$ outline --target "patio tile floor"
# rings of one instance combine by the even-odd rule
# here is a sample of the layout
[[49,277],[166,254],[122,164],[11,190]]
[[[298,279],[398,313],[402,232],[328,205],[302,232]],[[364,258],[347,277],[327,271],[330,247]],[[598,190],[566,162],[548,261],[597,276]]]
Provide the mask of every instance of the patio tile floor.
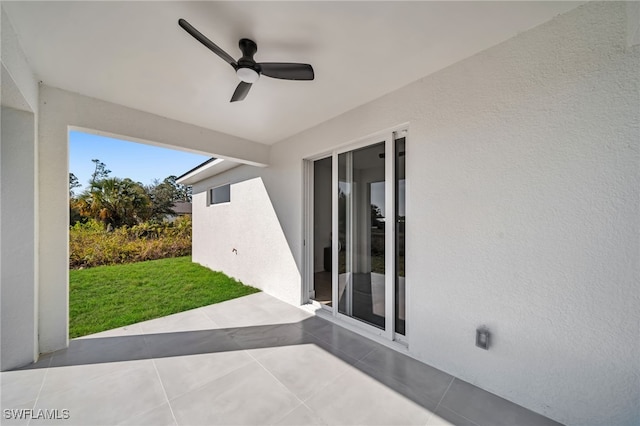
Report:
[[[69,348],[44,356],[35,364],[16,370],[0,373],[1,389],[2,425],[32,425],[49,424],[72,425],[215,425],[222,424],[327,425],[333,424],[374,425],[558,425],[551,420],[354,333],[262,293],[72,340]],[[6,419],[6,409],[62,410],[69,410],[69,419]]]

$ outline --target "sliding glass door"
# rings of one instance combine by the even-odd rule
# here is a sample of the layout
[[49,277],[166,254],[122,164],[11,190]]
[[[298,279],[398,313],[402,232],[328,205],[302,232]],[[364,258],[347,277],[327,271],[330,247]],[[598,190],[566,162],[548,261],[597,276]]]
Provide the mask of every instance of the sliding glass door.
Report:
[[358,319],[376,327],[385,328],[385,194],[385,161],[384,154],[385,144],[383,142],[338,155],[338,236],[339,240],[338,271],[338,307],[339,313]]
[[393,340],[402,340],[406,332],[406,312],[405,305],[406,291],[404,268],[405,244],[405,137],[394,132],[385,137],[360,144],[352,149],[337,150],[331,155],[308,162],[308,179],[313,183],[306,186],[312,195],[307,211],[312,218],[307,225],[307,236],[312,242],[307,250],[309,298],[315,301],[334,315],[345,321],[354,321]]

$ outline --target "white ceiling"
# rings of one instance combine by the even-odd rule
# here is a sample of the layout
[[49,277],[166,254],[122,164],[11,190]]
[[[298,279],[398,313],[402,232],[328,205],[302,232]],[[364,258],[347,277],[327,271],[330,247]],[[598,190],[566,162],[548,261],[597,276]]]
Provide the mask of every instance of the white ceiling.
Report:
[[[46,84],[267,144],[271,144],[313,126],[483,50],[578,6],[577,2],[194,2],[13,2],[2,1],[2,5],[14,27],[26,56],[38,79]],[[178,18],[184,18],[235,58],[239,58],[238,39],[246,37],[258,42],[258,51],[254,58],[259,62],[305,62],[314,65],[316,77],[314,82],[285,81],[262,77],[243,102],[228,103],[238,81],[231,67],[200,44],[177,25]]]

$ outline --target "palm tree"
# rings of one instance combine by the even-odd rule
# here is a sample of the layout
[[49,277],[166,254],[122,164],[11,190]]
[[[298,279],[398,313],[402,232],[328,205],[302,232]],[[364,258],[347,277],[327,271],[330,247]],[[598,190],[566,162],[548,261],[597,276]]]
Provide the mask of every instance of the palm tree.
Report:
[[95,182],[90,189],[84,191],[79,197],[76,205],[81,215],[93,218],[103,223],[106,229],[109,225],[115,228],[125,225],[131,226],[146,220],[150,218],[152,212],[150,199],[142,185],[129,179],[111,178],[106,178]]

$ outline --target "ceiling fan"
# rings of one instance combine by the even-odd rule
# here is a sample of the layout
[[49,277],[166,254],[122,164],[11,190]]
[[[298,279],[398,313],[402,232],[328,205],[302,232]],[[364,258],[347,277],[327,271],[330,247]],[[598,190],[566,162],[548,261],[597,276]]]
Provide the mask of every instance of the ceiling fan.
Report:
[[237,61],[196,29],[184,19],[179,19],[178,23],[182,28],[197,40],[216,54],[232,66],[241,81],[234,92],[230,102],[242,101],[247,95],[253,83],[257,82],[260,76],[263,75],[274,78],[289,80],[314,80],[314,71],[311,65],[299,63],[280,63],[270,62],[256,63],[252,56],[257,52],[257,46],[255,42],[249,39],[244,38],[239,41],[239,46],[243,56]]

